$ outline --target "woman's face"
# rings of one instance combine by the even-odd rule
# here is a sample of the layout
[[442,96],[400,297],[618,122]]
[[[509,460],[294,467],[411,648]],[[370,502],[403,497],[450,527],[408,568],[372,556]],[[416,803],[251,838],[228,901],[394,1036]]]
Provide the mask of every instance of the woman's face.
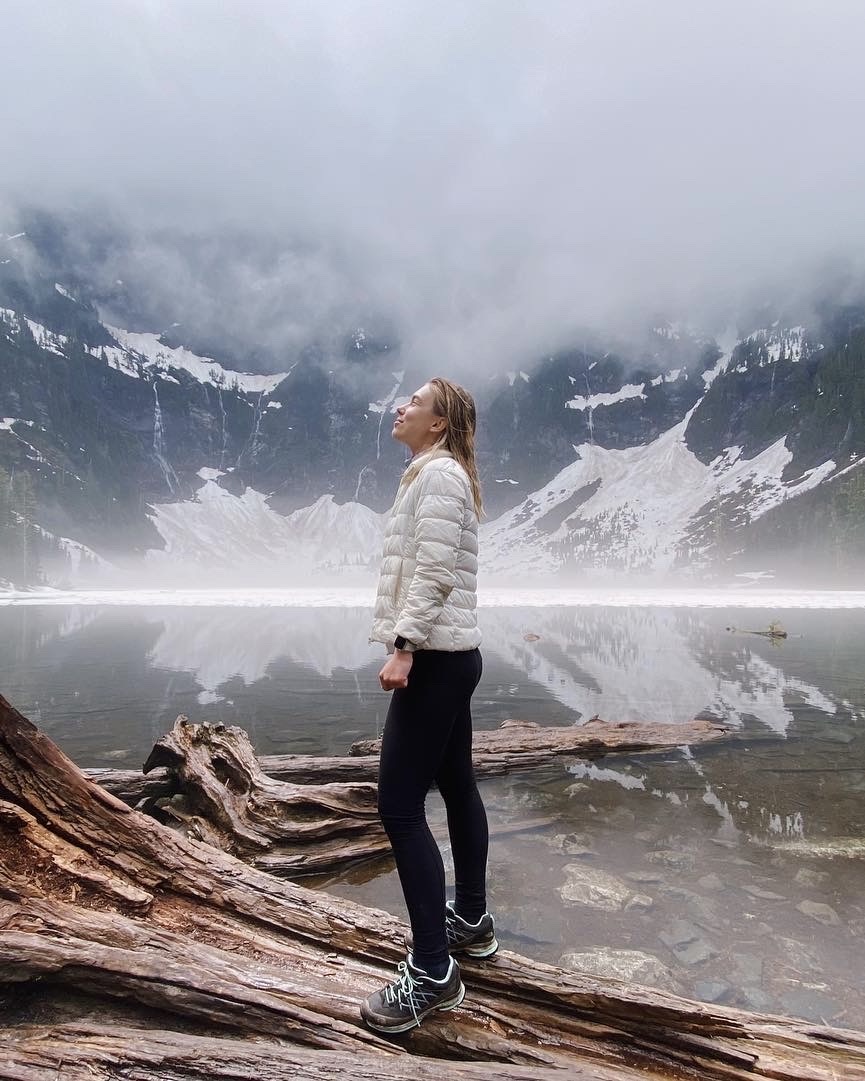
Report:
[[446,424],[445,420],[434,412],[435,392],[428,382],[418,389],[412,396],[408,404],[399,406],[392,432],[393,437],[408,447],[414,455],[429,448],[441,437]]

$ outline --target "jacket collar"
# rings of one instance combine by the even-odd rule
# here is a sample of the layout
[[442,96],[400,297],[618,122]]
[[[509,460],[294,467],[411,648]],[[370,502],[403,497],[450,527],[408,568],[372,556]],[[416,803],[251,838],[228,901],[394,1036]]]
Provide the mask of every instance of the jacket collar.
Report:
[[431,460],[444,457],[449,458],[453,457],[451,452],[441,447],[434,447],[429,450],[420,453],[412,457],[406,464],[405,471],[412,470],[412,472],[418,471]]
[[438,458],[448,458],[453,459],[451,452],[441,447],[435,447],[411,458],[407,464],[400,480],[397,493],[397,500],[401,497],[422,469],[431,461]]

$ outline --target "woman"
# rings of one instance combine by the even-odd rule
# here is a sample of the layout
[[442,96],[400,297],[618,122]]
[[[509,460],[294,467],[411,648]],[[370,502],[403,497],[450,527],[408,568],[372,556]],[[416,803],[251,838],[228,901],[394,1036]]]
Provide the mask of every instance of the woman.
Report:
[[[371,639],[387,644],[389,655],[378,677],[384,690],[393,692],[382,741],[378,793],[380,817],[391,842],[411,924],[407,959],[399,964],[396,980],[364,1001],[360,1012],[370,1027],[383,1032],[401,1032],[418,1024],[430,1011],[456,1008],[465,994],[454,952],[482,958],[497,951],[493,920],[486,908],[487,819],[472,770],[470,698],[481,676],[480,635],[476,618],[477,534],[481,497],[474,452],[476,417],[473,399],[463,388],[437,377],[420,388],[406,405],[398,408],[392,435],[412,452],[388,522]],[[455,871],[455,900],[446,905],[444,863],[425,819],[425,796],[435,781],[445,802]]]

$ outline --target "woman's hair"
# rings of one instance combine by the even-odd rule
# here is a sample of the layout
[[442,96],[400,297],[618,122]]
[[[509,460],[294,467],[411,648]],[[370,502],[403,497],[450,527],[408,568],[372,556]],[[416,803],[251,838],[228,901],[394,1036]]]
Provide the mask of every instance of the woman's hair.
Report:
[[475,457],[476,406],[471,394],[461,386],[441,377],[434,377],[428,381],[434,392],[433,410],[446,420],[446,427],[438,446],[446,449],[463,468],[469,479],[476,512],[480,519],[483,511],[481,489]]

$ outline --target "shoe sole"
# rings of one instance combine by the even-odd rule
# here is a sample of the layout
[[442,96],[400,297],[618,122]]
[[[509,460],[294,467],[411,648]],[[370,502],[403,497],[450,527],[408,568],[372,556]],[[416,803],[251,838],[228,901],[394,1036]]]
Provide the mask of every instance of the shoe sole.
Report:
[[[499,944],[494,937],[490,943],[471,946],[459,946],[449,948],[448,953],[454,956],[468,956],[474,959],[483,959],[491,956],[497,952],[499,948]],[[404,943],[407,949],[411,952],[413,947],[409,936],[405,936]]]
[[398,1034],[419,1026],[424,1019],[430,1014],[437,1011],[449,1011],[455,1009],[463,1002],[465,995],[465,987],[461,981],[459,990],[453,998],[428,1009],[420,1014],[417,1019],[413,1019],[406,1023],[395,1026],[380,1025],[364,1016],[364,1020],[368,1027],[378,1032],[389,1034]]
[[498,941],[494,938],[490,944],[465,947],[451,951],[454,953],[465,954],[473,958],[478,959],[489,957],[496,953],[499,948]]

